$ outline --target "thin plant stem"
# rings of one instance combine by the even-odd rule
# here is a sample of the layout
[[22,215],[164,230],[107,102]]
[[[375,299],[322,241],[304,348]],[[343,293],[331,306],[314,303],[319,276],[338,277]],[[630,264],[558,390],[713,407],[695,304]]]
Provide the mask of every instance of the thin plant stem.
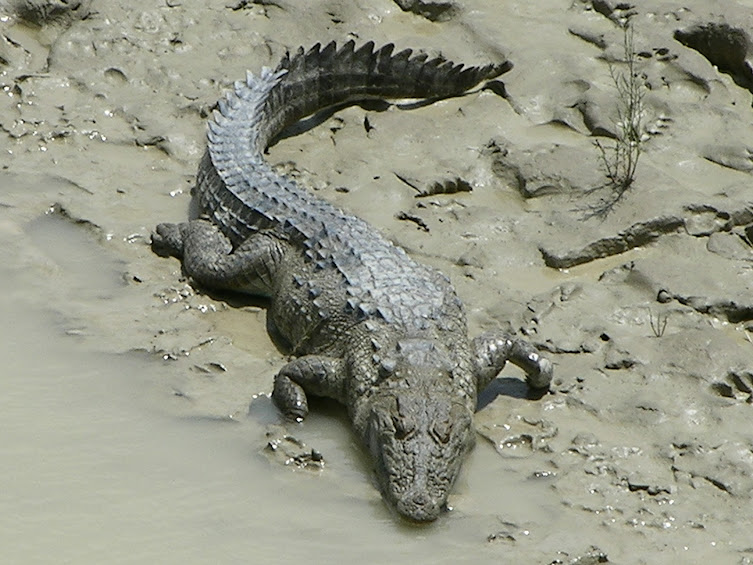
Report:
[[623,27],[623,48],[626,65],[625,72],[620,72],[610,63],[610,75],[617,94],[617,136],[611,147],[596,140],[594,144],[599,154],[599,158],[607,180],[604,184],[588,191],[588,193],[607,188],[609,194],[598,203],[589,207],[587,217],[597,216],[606,217],[634,183],[638,162],[642,151],[643,117],[644,113],[643,106],[645,87],[638,74],[633,29],[628,20]]

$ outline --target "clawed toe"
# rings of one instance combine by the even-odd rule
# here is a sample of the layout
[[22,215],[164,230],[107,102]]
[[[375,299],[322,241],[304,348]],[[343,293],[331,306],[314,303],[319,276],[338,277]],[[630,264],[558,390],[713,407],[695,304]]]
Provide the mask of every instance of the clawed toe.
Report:
[[553,373],[553,365],[551,361],[542,357],[538,361],[538,371],[527,375],[527,381],[532,388],[539,389],[548,389],[552,379]]
[[172,256],[181,257],[183,250],[183,239],[179,224],[162,223],[157,225],[151,237],[151,243],[153,251],[160,256]]

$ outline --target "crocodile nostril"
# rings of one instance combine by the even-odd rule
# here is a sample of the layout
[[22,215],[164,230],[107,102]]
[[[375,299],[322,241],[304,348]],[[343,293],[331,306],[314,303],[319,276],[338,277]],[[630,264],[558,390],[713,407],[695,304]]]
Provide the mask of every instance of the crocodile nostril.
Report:
[[442,510],[442,506],[431,496],[427,493],[423,492],[415,492],[397,501],[396,507],[399,513],[404,517],[413,522],[420,523],[430,522],[437,519]]

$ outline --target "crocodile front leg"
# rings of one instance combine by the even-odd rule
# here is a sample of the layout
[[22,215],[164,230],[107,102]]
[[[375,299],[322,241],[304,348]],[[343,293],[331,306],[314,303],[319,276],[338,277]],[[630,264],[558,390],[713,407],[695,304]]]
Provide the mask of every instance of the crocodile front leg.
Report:
[[282,413],[291,420],[302,421],[308,413],[308,405],[306,393],[332,398],[341,402],[345,400],[345,385],[346,377],[344,365],[341,359],[317,355],[307,355],[293,360],[284,366],[275,377],[272,398]]
[[548,388],[552,378],[553,368],[552,362],[541,356],[538,350],[525,340],[494,332],[490,332],[481,335],[473,340],[475,373],[478,383],[478,392],[483,391],[502,369],[508,360],[525,371],[528,384],[532,387],[538,389]]
[[234,249],[226,236],[212,223],[206,220],[200,219],[180,224],[159,224],[152,236],[152,246],[158,253],[172,255],[182,259],[184,271],[196,281],[207,287],[240,291],[261,295],[269,295],[272,290],[274,274],[283,256],[283,250],[280,241],[271,236],[263,234],[255,234]]

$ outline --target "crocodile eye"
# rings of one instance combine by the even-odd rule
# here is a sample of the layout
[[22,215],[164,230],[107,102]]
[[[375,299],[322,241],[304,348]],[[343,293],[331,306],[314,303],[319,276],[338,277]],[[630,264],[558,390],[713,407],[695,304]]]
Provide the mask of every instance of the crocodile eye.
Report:
[[393,415],[392,420],[395,431],[395,438],[398,440],[403,440],[408,438],[414,434],[415,430],[415,425],[407,419],[394,416]]
[[449,442],[451,434],[451,427],[449,421],[441,421],[434,424],[431,429],[431,434],[434,439],[440,443],[445,444]]

